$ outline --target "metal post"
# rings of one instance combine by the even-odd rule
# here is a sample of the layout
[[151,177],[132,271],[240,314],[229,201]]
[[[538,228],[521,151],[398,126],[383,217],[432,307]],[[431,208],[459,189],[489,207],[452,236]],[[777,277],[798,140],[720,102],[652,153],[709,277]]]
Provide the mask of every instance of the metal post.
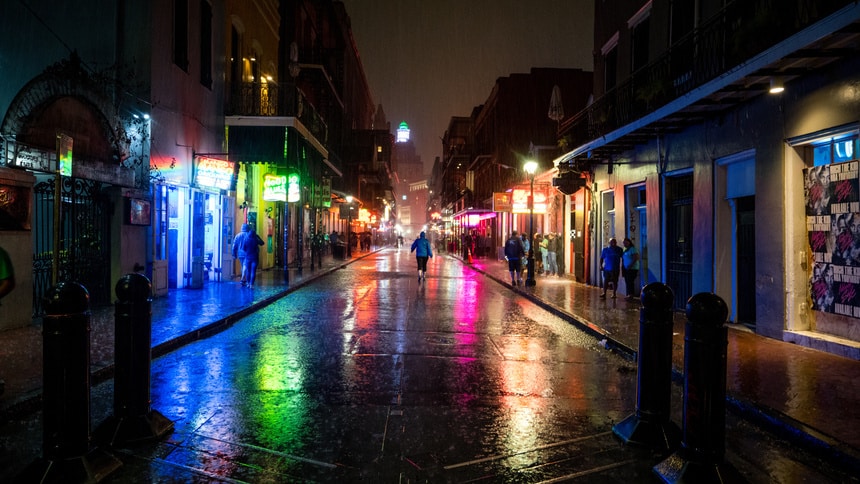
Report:
[[727,331],[725,324],[728,313],[727,305],[719,296],[709,293],[698,293],[688,300],[686,310],[688,320],[685,327],[684,378],[684,394],[682,444],[680,449],[653,468],[654,472],[666,482],[743,482],[739,473],[724,461],[725,447],[725,411],[726,389]]
[[20,477],[20,482],[96,482],[121,466],[121,462],[112,456],[90,447],[90,342],[91,320],[88,291],[81,284],[62,282],[49,289],[45,297],[46,314],[43,319],[43,456],[26,468]]
[[346,240],[346,249],[347,259],[351,259],[352,256],[351,251],[351,225],[352,205],[353,204],[349,203],[348,212],[348,220]]
[[677,448],[680,440],[680,429],[670,419],[672,356],[673,310],[674,293],[669,286],[658,281],[644,287],[641,294],[639,350],[638,355],[637,404],[635,413],[613,426],[613,432],[626,443],[647,447],[659,452],[665,452]]
[[529,224],[529,237],[530,247],[527,264],[528,275],[525,284],[527,286],[536,286],[535,273],[535,266],[534,251],[535,247],[533,221],[534,223],[534,173],[530,173],[530,185],[529,208],[530,217]]
[[151,409],[151,329],[152,325],[151,294],[151,282],[142,274],[132,273],[124,276],[119,280],[115,288],[117,299],[115,306],[115,355],[114,415],[108,418],[97,432],[98,439],[112,446],[158,438],[171,431],[174,423],[157,411]]
[[301,200],[296,204],[297,210],[297,270],[300,275],[302,272],[303,266],[304,244],[304,210],[302,200]]
[[289,285],[288,250],[289,252],[289,205],[287,202],[283,202],[282,232],[282,261],[284,282]]

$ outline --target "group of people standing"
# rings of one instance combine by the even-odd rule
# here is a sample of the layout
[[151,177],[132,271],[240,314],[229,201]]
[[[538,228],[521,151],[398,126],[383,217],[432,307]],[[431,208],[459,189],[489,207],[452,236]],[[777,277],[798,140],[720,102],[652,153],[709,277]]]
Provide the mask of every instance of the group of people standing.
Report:
[[563,241],[561,234],[551,233],[545,234],[537,234],[534,236],[536,273],[548,276],[561,276],[558,260],[558,253],[563,251]]
[[624,249],[618,247],[616,237],[609,240],[609,245],[602,250],[600,260],[603,276],[602,292],[599,298],[606,298],[608,289],[612,288],[611,298],[616,298],[619,275],[622,274],[625,282],[628,300],[632,300],[640,294],[634,283],[639,271],[639,253],[635,246],[630,238],[623,239]]
[[547,276],[562,276],[558,261],[558,252],[563,250],[563,241],[560,234],[551,233],[545,234],[536,234],[531,242],[525,233],[521,235],[514,229],[506,242],[504,250],[505,257],[508,262],[512,285],[522,285],[522,273],[527,264],[527,257],[534,243],[535,272]]

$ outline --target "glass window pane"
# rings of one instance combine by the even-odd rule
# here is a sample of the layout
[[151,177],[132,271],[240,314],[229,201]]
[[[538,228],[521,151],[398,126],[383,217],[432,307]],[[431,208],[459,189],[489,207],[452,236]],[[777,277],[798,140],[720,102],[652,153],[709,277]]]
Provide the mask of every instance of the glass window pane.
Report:
[[823,145],[815,146],[813,149],[813,153],[814,165],[817,166],[829,164],[831,161],[831,146],[829,143]]

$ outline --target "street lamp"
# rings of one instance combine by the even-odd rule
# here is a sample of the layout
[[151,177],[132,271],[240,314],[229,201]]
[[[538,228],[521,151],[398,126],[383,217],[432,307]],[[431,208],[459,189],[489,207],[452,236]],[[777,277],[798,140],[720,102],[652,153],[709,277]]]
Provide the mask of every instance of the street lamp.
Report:
[[350,236],[351,224],[352,206],[353,196],[347,196],[346,199],[348,206],[348,221],[346,237],[346,249],[347,257],[351,259],[351,240]]
[[527,262],[527,278],[525,284],[527,286],[536,286],[534,274],[535,270],[534,247],[534,233],[533,229],[534,215],[534,177],[538,164],[534,161],[527,161],[524,165],[524,170],[528,173],[530,181],[529,210],[530,217],[529,224],[529,237],[530,247]]

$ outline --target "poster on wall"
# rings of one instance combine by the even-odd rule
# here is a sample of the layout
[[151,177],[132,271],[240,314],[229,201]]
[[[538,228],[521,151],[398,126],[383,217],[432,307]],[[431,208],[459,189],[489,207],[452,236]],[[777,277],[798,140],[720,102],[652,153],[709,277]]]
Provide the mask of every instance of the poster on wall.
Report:
[[860,181],[858,177],[859,161],[812,167],[804,170],[804,190],[808,241],[813,263],[809,284],[813,310],[853,317],[860,318]]

